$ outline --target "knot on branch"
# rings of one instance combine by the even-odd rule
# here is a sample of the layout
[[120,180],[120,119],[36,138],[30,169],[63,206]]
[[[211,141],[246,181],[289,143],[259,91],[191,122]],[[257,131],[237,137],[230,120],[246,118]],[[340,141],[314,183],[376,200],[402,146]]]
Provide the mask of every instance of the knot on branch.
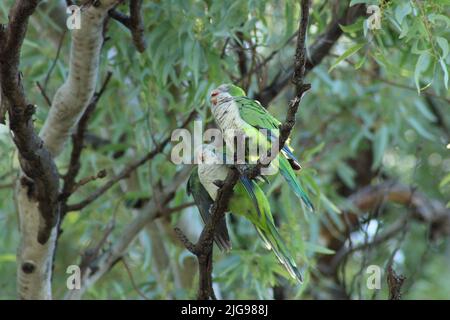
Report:
[[36,266],[34,262],[32,261],[25,261],[21,266],[22,271],[27,274],[30,274],[34,272],[36,268]]

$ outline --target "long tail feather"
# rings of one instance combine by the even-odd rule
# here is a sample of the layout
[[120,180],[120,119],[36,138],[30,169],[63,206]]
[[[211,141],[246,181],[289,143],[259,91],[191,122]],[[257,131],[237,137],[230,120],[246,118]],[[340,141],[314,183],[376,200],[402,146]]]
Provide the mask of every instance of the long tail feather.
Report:
[[284,243],[280,235],[276,229],[272,222],[268,222],[268,230],[266,230],[256,227],[258,233],[262,239],[264,243],[266,248],[273,251],[282,265],[284,266],[290,275],[292,277],[302,284],[303,280],[303,277],[296,264],[292,258],[290,253]]
[[291,188],[294,192],[304,203],[311,211],[314,211],[314,207],[312,203],[306,194],[306,193],[299,183],[295,174],[292,170],[288,161],[283,157],[279,155],[279,169],[282,175]]
[[286,144],[282,149],[283,154],[284,154],[289,162],[290,166],[295,170],[301,170],[302,167],[301,166],[299,161],[294,155],[290,149]]
[[269,203],[263,192],[256,183],[245,178],[241,180],[244,186],[258,212],[258,217],[256,217],[254,225],[258,233],[262,239],[267,249],[272,250],[291,276],[301,283],[302,281],[302,276],[296,265],[296,264],[292,257],[281,236],[275,227]]

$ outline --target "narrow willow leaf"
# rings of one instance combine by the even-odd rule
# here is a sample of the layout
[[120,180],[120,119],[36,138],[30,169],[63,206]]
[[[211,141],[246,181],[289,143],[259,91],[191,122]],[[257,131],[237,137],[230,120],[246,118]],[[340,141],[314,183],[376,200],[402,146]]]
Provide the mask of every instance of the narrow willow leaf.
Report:
[[357,52],[366,45],[364,44],[366,43],[359,43],[346,50],[335,62],[330,68],[327,72],[331,72],[334,68],[336,68],[338,64],[347,58],[351,56]]
[[359,19],[358,21],[350,25],[343,25],[339,24],[340,28],[346,33],[353,33],[359,31],[363,29],[363,21],[365,20]]
[[437,38],[436,36],[436,41],[442,50],[442,58],[445,59],[449,53],[449,45],[447,39],[438,36]]
[[409,2],[405,2],[397,6],[395,10],[395,18],[400,25],[402,24],[403,20],[406,16],[412,12],[412,10],[411,6]]
[[424,138],[425,138],[432,141],[434,140],[434,136],[426,130],[418,120],[414,118],[410,117],[408,117],[407,120],[411,125],[417,132],[420,135]]
[[448,73],[447,66],[444,61],[442,57],[439,61],[442,71],[443,69],[444,77],[444,85],[447,90],[448,90],[449,75]]
[[314,252],[327,255],[330,255],[335,253],[335,251],[330,249],[323,246],[318,245],[310,242],[305,242],[306,246],[306,248]]
[[439,184],[439,187],[442,188],[447,185],[450,184],[450,174],[447,174],[441,181]]
[[384,124],[376,133],[374,137],[373,150],[373,161],[372,170],[377,168],[381,164],[383,157],[385,151],[388,144],[389,134],[389,130]]
[[430,54],[427,52],[423,52],[419,57],[417,61],[414,74],[414,79],[418,93],[419,95],[421,91],[420,82],[420,78],[423,72],[426,71],[429,65],[430,59]]

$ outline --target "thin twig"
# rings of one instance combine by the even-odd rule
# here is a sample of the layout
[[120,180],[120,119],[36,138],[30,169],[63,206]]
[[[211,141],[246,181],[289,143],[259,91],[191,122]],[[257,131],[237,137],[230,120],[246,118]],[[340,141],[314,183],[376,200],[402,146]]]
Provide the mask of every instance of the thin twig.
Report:
[[130,16],[128,16],[115,9],[109,10],[109,16],[115,20],[119,22],[129,29],[132,35],[134,45],[139,52],[144,52],[147,46],[144,32],[145,30],[141,12],[142,10],[142,4],[143,0],[130,0],[129,6]]
[[[362,69],[363,70],[361,70],[364,75],[364,73],[368,74],[372,77],[380,81],[390,85],[396,87],[412,91],[417,92],[417,88],[396,82],[393,81],[380,76],[378,73],[372,70],[366,69]],[[445,101],[450,104],[450,98],[445,97],[429,91],[423,91],[420,93],[426,96],[431,97]],[[355,67],[356,63],[347,58],[344,61]],[[330,56],[336,57],[340,56],[335,54],[330,54]]]
[[46,93],[45,89],[41,86],[41,85],[37,80],[36,84],[41,94],[49,107],[51,107],[51,100]]
[[[134,161],[129,164],[117,175],[112,178],[101,187],[95,191],[85,199],[76,204],[68,205],[66,209],[67,212],[80,210],[82,209],[97,199],[122,179],[126,178],[135,170],[162,152],[171,139],[170,133],[167,137],[152,150],[142,157]],[[184,128],[189,124],[196,114],[196,111],[192,111],[183,123],[181,127]]]
[[142,17],[141,12],[142,4],[143,0],[130,0],[130,15],[131,31],[134,43],[137,49],[141,53],[145,51],[147,45],[145,39],[144,31],[145,31]]
[[[62,47],[66,33],[67,30],[65,28],[60,38],[60,40],[58,44],[57,52],[50,68],[48,72],[44,81],[43,86],[41,91],[44,93],[46,93],[47,86],[51,75],[54,69],[55,68],[61,52]],[[51,106],[51,101],[50,104]]]
[[[78,187],[75,180],[79,172],[81,165],[80,158],[81,160],[81,154],[84,147],[84,141],[88,123],[92,114],[97,106],[99,100],[104,93],[109,82],[112,76],[112,72],[108,72],[100,90],[94,94],[90,102],[78,123],[77,128],[72,137],[72,141],[73,145],[69,165],[67,172],[64,176],[64,186],[59,198],[62,203],[62,217],[67,213],[67,201],[72,193],[75,192]],[[102,174],[103,178],[107,174]]]
[[[366,10],[364,4],[360,4],[352,6],[353,7],[348,6],[339,19],[331,21],[323,33],[318,36],[313,44],[308,49],[308,58],[306,62],[305,71],[306,74],[316,66],[329,54],[332,47],[336,43],[343,33],[340,25],[349,25],[355,22],[357,18],[364,15]],[[261,102],[261,104],[267,106],[290,82],[292,78],[294,70],[294,64],[288,68],[289,71],[286,75],[275,77],[271,83],[255,95],[255,99]]]
[[136,283],[134,279],[133,275],[129,266],[124,257],[121,260],[127,272],[130,279],[132,285],[134,289],[138,294],[140,296],[145,300],[150,300],[139,288]]
[[89,183],[98,179],[103,179],[107,174],[106,170],[102,169],[95,175],[89,176],[82,179],[76,183],[71,191],[71,193],[73,193],[79,188]]

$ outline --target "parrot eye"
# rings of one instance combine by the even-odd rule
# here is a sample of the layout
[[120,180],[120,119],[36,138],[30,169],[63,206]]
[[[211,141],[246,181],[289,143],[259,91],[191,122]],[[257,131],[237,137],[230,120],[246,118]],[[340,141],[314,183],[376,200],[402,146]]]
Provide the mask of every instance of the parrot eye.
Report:
[[219,93],[219,92],[215,90],[211,92],[211,97],[214,97],[218,95]]

